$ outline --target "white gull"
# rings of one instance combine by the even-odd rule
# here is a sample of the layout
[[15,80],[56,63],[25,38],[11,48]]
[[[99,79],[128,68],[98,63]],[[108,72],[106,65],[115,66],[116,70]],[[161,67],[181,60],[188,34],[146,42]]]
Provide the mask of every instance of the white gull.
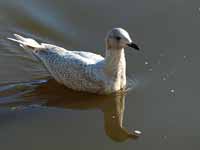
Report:
[[55,80],[71,89],[79,91],[83,91],[92,93],[107,94],[115,92],[125,88],[126,86],[126,63],[124,51],[124,48],[131,47],[137,50],[139,50],[138,46],[133,43],[127,31],[121,28],[114,28],[107,34],[106,39],[106,54],[105,58],[97,54],[81,51],[71,51],[57,46],[44,43],[40,44],[33,39],[23,37],[14,33],[15,39],[7,38],[20,44],[24,49],[32,52],[44,66]]

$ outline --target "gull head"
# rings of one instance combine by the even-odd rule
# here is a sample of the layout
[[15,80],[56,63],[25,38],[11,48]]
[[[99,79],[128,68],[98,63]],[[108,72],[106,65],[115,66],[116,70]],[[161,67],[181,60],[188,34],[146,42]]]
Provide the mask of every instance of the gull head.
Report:
[[110,31],[109,31],[106,37],[106,41],[107,49],[119,50],[125,48],[130,47],[136,49],[134,50],[139,50],[139,47],[134,43],[133,42],[130,37],[129,33],[125,30],[121,28],[114,28]]

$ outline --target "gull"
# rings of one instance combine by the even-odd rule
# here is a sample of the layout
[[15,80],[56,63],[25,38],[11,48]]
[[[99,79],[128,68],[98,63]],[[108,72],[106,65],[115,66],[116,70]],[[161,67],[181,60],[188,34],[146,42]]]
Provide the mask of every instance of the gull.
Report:
[[125,48],[129,47],[139,50],[139,48],[131,39],[129,33],[125,30],[121,28],[114,28],[108,32],[105,41],[106,44],[105,57],[100,55],[89,52],[81,51],[74,51],[68,50],[58,46],[45,43],[39,43],[35,40],[30,38],[26,38],[16,34],[14,34],[15,38],[7,38],[10,40],[16,42],[27,51],[31,51],[40,63],[42,63],[45,68],[50,73],[48,74],[58,82],[65,85],[65,86],[74,90],[79,91],[101,94],[108,94],[113,93],[126,88],[126,69]]

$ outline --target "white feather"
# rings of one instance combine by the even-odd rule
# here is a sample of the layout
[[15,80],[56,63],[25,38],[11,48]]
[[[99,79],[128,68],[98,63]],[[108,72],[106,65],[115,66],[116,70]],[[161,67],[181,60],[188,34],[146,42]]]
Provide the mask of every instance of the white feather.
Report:
[[[19,43],[21,47],[22,47],[28,50],[32,49],[32,53],[37,56],[47,69],[50,72],[51,76],[55,78],[58,82],[63,84],[72,89],[80,91],[85,91],[95,93],[99,93],[104,94],[114,92],[126,86],[126,65],[124,51],[124,46],[120,49],[116,50],[110,49],[106,50],[106,56],[105,58],[99,55],[93,53],[80,51],[70,51],[60,47],[53,45],[42,43],[40,44],[33,39],[25,38],[19,35],[15,34],[14,35],[16,39],[8,38],[10,40]],[[131,40],[127,32],[119,28],[115,28],[115,33],[119,34],[122,38],[124,35],[124,41],[130,42]],[[120,30],[117,33],[116,30]]]

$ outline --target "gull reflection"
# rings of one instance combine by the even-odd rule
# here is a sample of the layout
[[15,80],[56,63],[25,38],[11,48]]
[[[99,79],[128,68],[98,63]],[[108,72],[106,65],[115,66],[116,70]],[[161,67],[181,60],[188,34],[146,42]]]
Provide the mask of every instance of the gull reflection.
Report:
[[88,109],[97,109],[102,111],[104,116],[104,125],[105,133],[112,139],[116,141],[124,141],[128,139],[135,139],[139,136],[140,132],[138,131],[133,131],[131,132],[126,129],[123,125],[123,121],[125,106],[125,99],[126,93],[122,92],[120,92],[110,95],[98,95],[86,93],[76,92],[69,89],[61,85],[56,83],[54,80],[51,80],[46,83],[36,87],[32,92],[30,92],[24,96],[27,100],[24,102],[18,102],[12,105],[12,106],[17,105],[17,106],[24,105],[29,105],[35,103],[40,104],[44,106],[51,107],[63,108],[68,109],[75,109],[73,110],[80,109],[78,110],[83,109],[83,110]]

